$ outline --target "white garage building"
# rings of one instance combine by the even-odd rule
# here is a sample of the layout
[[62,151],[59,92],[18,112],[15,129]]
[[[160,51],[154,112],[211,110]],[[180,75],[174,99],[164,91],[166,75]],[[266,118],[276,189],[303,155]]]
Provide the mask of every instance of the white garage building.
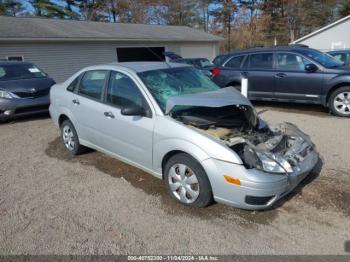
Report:
[[58,82],[62,81],[83,67],[96,64],[115,62],[136,61],[155,61],[164,60],[163,51],[172,51],[184,57],[204,57],[211,60],[218,54],[219,44],[222,38],[187,27],[179,26],[173,26],[93,22],[37,18],[0,17],[0,59],[31,61],[46,72]]
[[292,42],[292,44],[301,44],[308,45],[309,47],[317,49],[322,51],[326,51],[344,49],[350,49],[350,15],[349,15],[333,23],[326,26]]

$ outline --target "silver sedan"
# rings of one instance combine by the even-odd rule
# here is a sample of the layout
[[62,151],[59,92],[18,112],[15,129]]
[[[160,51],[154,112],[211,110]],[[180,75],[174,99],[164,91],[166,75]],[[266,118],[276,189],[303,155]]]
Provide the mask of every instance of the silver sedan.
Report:
[[73,154],[80,154],[87,147],[103,152],[141,169],[163,180],[167,189],[172,197],[183,204],[198,207],[204,207],[215,201],[246,209],[264,209],[270,207],[278,200],[290,192],[304,179],[317,163],[319,155],[309,137],[292,124],[286,122],[275,128],[270,128],[259,118],[250,102],[233,88],[229,87],[221,89],[195,68],[180,64],[157,62],[138,62],[100,65],[86,68],[75,74],[63,83],[54,85],[50,94],[51,101],[50,112],[53,121],[61,128],[62,140],[67,150]]

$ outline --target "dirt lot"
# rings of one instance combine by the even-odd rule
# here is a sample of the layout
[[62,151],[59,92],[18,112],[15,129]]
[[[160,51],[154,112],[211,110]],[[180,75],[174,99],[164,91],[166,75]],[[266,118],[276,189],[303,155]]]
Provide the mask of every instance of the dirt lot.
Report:
[[58,138],[59,132],[48,118],[43,117],[20,120],[0,125],[0,254],[345,254],[344,242],[350,239],[350,141],[349,137],[350,120],[332,117],[321,108],[313,106],[256,104],[263,118],[271,123],[287,121],[294,123],[311,136],[318,147],[321,159],[314,171],[292,194],[281,201],[272,210],[260,212],[244,211],[218,204],[202,209],[188,208],[174,202],[166,193],[161,181],[134,168],[100,153],[92,152],[73,158],[66,154]]

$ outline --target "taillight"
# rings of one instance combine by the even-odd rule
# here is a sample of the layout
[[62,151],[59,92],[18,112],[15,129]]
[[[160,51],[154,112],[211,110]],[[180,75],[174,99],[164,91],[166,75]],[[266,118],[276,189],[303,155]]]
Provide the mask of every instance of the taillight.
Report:
[[211,72],[213,76],[216,76],[220,74],[220,70],[216,68],[215,68],[211,70]]

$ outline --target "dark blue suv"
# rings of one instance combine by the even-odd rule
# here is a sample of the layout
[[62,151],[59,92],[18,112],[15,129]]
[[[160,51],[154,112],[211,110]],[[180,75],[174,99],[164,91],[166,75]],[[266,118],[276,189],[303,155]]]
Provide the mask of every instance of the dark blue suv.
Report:
[[345,66],[342,62],[329,55],[308,47],[298,46],[285,46],[287,47],[258,48],[242,50],[231,54],[226,55],[216,63],[217,68],[212,71],[214,75],[213,81],[222,87],[233,86],[239,89],[242,77],[248,78],[248,95],[250,100],[276,101],[320,104],[329,108],[334,114],[339,116],[350,117],[350,67]]

